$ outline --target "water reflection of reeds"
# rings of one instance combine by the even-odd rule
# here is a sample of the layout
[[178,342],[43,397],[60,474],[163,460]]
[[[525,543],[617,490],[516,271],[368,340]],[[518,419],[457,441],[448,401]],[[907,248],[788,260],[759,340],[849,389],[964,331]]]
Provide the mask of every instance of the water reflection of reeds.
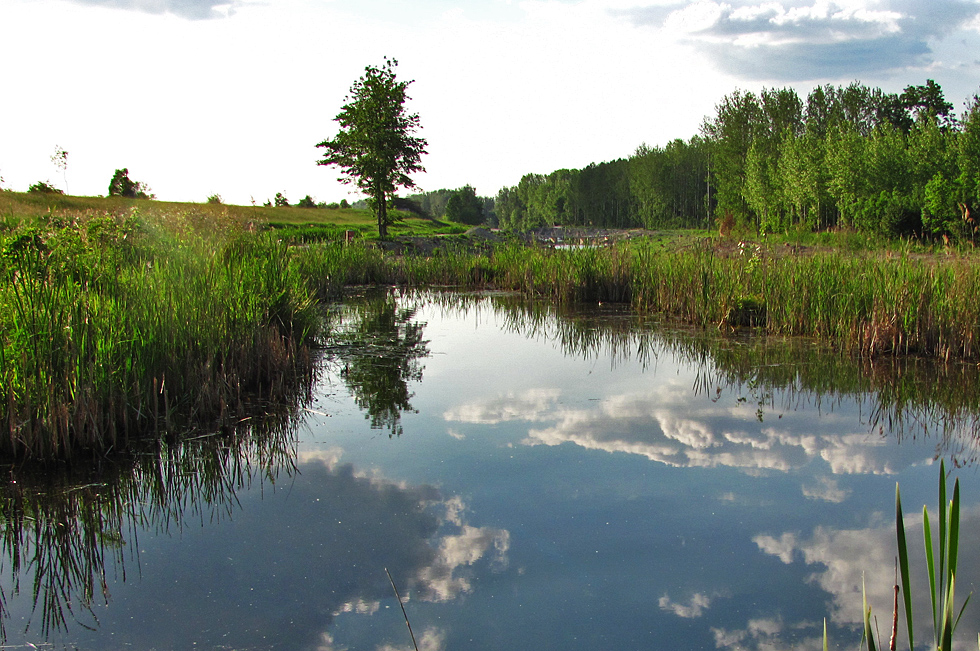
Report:
[[293,473],[295,456],[293,432],[298,412],[294,409],[247,420],[236,431],[202,436],[141,450],[123,458],[94,465],[80,464],[65,467],[28,469],[8,468],[9,479],[0,490],[0,566],[10,579],[7,595],[0,585],[0,641],[7,639],[8,600],[25,592],[29,581],[34,608],[26,626],[38,628],[41,638],[74,625],[92,628],[99,626],[93,605],[111,600],[108,586],[113,572],[125,580],[128,571],[139,567],[137,531],[175,532],[191,521],[214,521],[230,516],[237,504],[236,493],[256,481],[275,483],[280,475]]

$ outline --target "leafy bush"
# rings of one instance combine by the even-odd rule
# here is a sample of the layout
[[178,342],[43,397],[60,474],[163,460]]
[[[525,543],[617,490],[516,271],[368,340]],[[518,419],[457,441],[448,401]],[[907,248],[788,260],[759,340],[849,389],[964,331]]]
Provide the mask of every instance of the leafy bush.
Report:
[[208,204],[222,204],[223,202],[222,197],[218,193],[208,196],[207,201]]
[[64,194],[63,191],[44,181],[40,181],[28,187],[28,192],[32,193],[53,194]]
[[922,229],[922,210],[912,197],[895,190],[893,191],[882,191],[878,194],[858,200],[855,210],[855,223],[861,231],[880,233],[888,237],[917,235]]

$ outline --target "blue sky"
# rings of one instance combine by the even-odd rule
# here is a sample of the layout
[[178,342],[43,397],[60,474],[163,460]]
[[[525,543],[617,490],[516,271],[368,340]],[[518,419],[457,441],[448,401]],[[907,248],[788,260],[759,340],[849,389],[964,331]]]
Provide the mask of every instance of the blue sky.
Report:
[[[294,202],[309,193],[323,202],[357,198],[332,169],[317,167],[315,143],[335,135],[334,118],[349,87],[368,64],[379,65],[385,56],[399,59],[399,77],[413,80],[410,109],[419,114],[430,148],[417,182],[425,190],[470,184],[489,196],[529,172],[546,172],[630,155],[641,142],[656,145],[693,135],[721,97],[738,89],[792,86],[803,96],[817,84],[863,82],[892,92],[935,78],[959,111],[980,87],[980,3],[974,0],[754,0],[678,2],[643,0],[483,0],[479,2],[384,0],[3,0],[0,4],[0,60],[4,61],[4,101],[0,103],[0,173],[4,187],[19,190],[44,179],[75,194],[104,194],[115,168],[128,167],[132,179],[146,182],[161,199],[199,201],[216,192],[233,203],[263,202],[281,191]],[[58,145],[69,152],[67,174],[60,173],[49,160]]]

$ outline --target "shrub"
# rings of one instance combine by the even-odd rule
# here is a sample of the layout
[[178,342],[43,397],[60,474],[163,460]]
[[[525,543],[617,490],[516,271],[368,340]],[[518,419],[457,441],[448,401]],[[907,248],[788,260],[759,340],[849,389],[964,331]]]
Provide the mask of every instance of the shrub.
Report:
[[28,187],[28,192],[32,193],[53,194],[64,194],[63,191],[44,181],[40,181]]

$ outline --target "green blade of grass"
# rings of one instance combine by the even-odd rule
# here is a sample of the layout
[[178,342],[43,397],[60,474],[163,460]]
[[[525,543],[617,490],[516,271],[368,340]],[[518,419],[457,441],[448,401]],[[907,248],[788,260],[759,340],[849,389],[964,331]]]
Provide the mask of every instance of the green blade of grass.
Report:
[[944,597],[945,598],[940,634],[940,643],[938,646],[939,651],[951,651],[952,645],[952,637],[954,625],[953,614],[953,604],[955,592],[955,576],[950,575],[948,589]]
[[946,487],[946,479],[944,461],[941,461],[940,468],[939,495],[939,566],[939,594],[945,593],[945,570],[946,566],[947,530],[946,516],[947,512]]
[[959,482],[957,478],[954,484],[953,497],[950,504],[949,533],[948,537],[949,549],[947,561],[948,565],[948,573],[951,579],[956,574],[957,568],[960,503],[960,497]]
[[928,574],[929,588],[932,609],[933,627],[935,632],[937,625],[936,580],[935,573],[935,562],[930,523],[927,507],[923,506],[923,519],[924,541],[925,550]]
[[972,593],[970,593],[965,600],[963,605],[960,610],[954,623],[954,630],[958,625],[964,611],[972,596]]
[[914,650],[913,635],[913,616],[911,598],[909,565],[905,527],[900,495],[899,486],[896,482],[896,523],[899,563],[907,626],[910,651]]
[[871,610],[868,605],[866,593],[866,587],[864,578],[862,576],[862,591],[864,614],[864,632],[862,640],[862,643],[867,641],[867,651],[877,651],[873,631],[871,624]]

